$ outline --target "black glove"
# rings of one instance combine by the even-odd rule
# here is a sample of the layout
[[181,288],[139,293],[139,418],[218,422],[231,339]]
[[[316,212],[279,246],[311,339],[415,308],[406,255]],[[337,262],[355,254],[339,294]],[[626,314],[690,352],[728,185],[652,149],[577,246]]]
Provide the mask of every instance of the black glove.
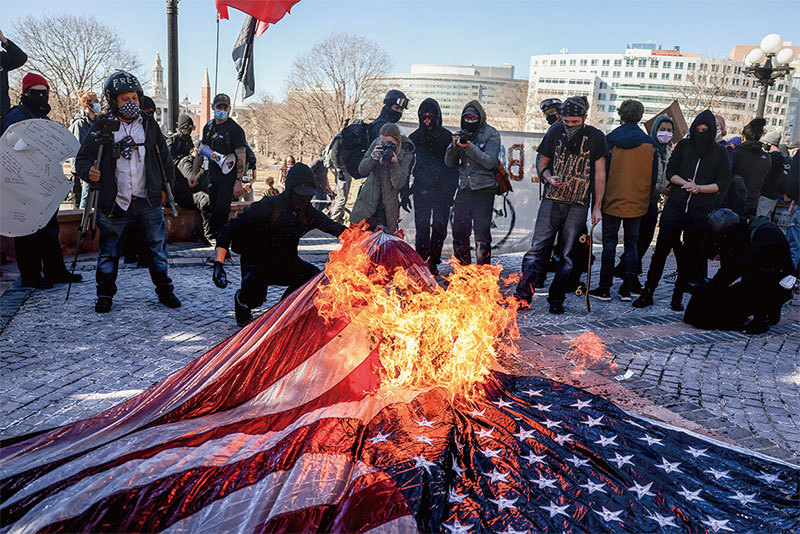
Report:
[[405,195],[401,193],[400,198],[400,202],[399,206],[408,213],[410,213],[412,207],[410,193]]
[[216,261],[214,263],[213,275],[212,279],[216,286],[220,288],[224,288],[228,285],[228,281],[226,275],[222,262]]

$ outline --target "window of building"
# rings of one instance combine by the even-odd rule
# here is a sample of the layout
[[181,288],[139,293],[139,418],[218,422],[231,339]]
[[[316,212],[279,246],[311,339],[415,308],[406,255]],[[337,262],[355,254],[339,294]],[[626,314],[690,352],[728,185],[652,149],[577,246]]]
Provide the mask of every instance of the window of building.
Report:
[[677,81],[680,81],[682,79],[682,75],[680,74],[675,74],[673,79]]
[[711,71],[714,72],[719,72],[719,65],[713,64],[711,66]]
[[608,77],[609,75],[609,71],[605,70],[601,71],[601,76],[604,77]]
[[580,61],[580,65],[582,66],[586,66],[587,64],[587,60],[585,59],[581,59]]
[[569,59],[569,64],[570,66],[574,66],[576,65],[576,61],[575,59],[571,59],[570,61]]
[[672,61],[664,61],[662,64],[662,68],[671,68]]
[[608,111],[610,112],[614,112],[616,110],[616,106],[614,105],[609,105],[608,107]]
[[560,60],[560,66],[566,66],[566,60]]
[[608,59],[603,59],[602,62],[602,66],[609,66],[610,64],[610,60]]
[[619,78],[620,76],[620,71],[613,71],[612,76],[614,78]]
[[662,73],[661,78],[663,80],[668,80],[670,77],[669,73]]
[[617,67],[621,66],[622,64],[622,60],[620,59],[615,59],[614,62],[614,66]]
[[615,93],[611,93],[613,94],[609,94],[609,100],[611,101],[615,101],[617,98],[617,94]]
[[656,59],[651,59],[650,62],[650,67],[653,68],[657,68],[658,66],[659,61]]
[[603,81],[600,81],[599,86],[600,89],[603,89],[607,87],[607,83]]
[[605,106],[603,105],[599,105],[599,110],[601,111],[605,111]]
[[684,67],[684,63],[682,62],[676,62],[675,64],[675,68],[678,69],[683,69]]
[[[620,84],[616,82],[613,82],[612,84],[612,88],[616,89],[617,88],[618,88]],[[614,99],[613,97],[612,100]]]
[[655,72],[650,72],[649,74],[649,78],[652,79],[656,79],[657,77],[657,73]]
[[695,70],[696,66],[696,64],[694,63],[688,63],[687,66],[688,70]]
[[604,93],[599,93],[598,96],[598,100],[606,100],[606,94]]
[[646,59],[639,59],[637,63],[637,66],[640,67],[646,67]]
[[631,58],[626,58],[626,67],[633,67],[635,62],[635,60]]
[[596,59],[592,59],[591,61],[591,65],[594,66],[598,65],[598,60]]
[[626,71],[624,75],[627,78],[631,78],[633,73],[631,72],[633,71]]
[[640,71],[636,73],[638,75],[635,77],[640,78],[644,78],[645,73],[641,71]]

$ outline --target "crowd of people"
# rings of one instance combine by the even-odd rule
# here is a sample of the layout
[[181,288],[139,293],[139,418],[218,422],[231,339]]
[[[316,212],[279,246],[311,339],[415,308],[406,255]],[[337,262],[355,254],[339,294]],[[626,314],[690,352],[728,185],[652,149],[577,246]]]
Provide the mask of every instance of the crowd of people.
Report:
[[[265,194],[235,218],[229,219],[233,199],[254,200],[255,157],[243,130],[230,115],[231,99],[222,93],[212,99],[213,116],[193,142],[194,123],[189,116],[180,115],[175,133],[166,137],[152,115],[153,107],[134,74],[118,70],[106,79],[101,97],[90,91],[78,93],[79,108],[69,128],[82,145],[72,164],[74,207],[85,208],[91,192],[95,192],[99,238],[96,311],[104,314],[112,308],[119,260],[132,246],[149,270],[159,301],[172,309],[181,305],[168,274],[163,199],[171,196],[180,208],[200,212],[204,239],[215,248],[212,279],[219,288],[229,285],[224,264],[230,250],[241,254],[242,283],[234,298],[235,317],[240,326],[252,321],[252,309],[263,305],[269,285],[287,286],[286,296],[319,271],[298,256],[299,239],[315,227],[336,237],[344,231],[351,185],[359,186],[348,222],[397,234],[402,210],[413,212],[416,250],[437,276],[451,216],[454,261],[471,264],[472,237],[476,264],[491,263],[493,202],[497,191],[501,140],[479,100],[469,101],[462,110],[460,129],[454,134],[443,126],[439,102],[427,97],[417,108],[418,128],[406,137],[397,125],[410,101],[399,89],[386,93],[380,115],[370,122],[351,118],[309,167],[287,155],[279,177],[280,190],[269,177]],[[707,109],[694,117],[686,137],[678,139],[675,119],[667,114],[656,117],[648,133],[641,126],[645,105],[634,99],[625,100],[617,109],[621,125],[607,134],[587,123],[589,103],[585,96],[546,99],[540,106],[549,128],[537,149],[536,171],[544,188],[529,249],[524,255],[514,297],[523,311],[537,294],[546,294],[551,314],[563,314],[566,295],[575,289],[592,253],[579,239],[601,223],[602,246],[598,286],[587,289],[591,298],[609,302],[616,277],[621,279],[617,295],[637,308],[651,307],[670,252],[678,263],[670,307],[681,312],[688,292],[685,320],[700,327],[763,331],[779,320],[781,305],[792,296],[800,258],[800,210],[794,209],[798,201],[798,153],[792,159],[781,149],[779,133],[765,131],[766,120],[758,118],[745,125],[740,136],[726,140],[726,120]],[[66,270],[58,240],[58,219],[56,214],[46,227],[32,235],[14,239],[22,285],[39,288],[82,279]],[[2,129],[27,118],[48,118],[49,84],[40,74],[25,74],[19,104],[3,110]],[[769,220],[781,197],[794,201],[791,221],[785,233]],[[643,259],[658,229],[658,233],[643,285]],[[709,259],[719,258],[720,269],[709,279]],[[0,34],[8,55],[21,53]],[[216,156],[234,155],[230,169]],[[623,254],[616,256],[620,228],[623,235]],[[550,270],[555,271],[548,289],[544,286]],[[334,186],[328,185],[328,170],[332,171]]]

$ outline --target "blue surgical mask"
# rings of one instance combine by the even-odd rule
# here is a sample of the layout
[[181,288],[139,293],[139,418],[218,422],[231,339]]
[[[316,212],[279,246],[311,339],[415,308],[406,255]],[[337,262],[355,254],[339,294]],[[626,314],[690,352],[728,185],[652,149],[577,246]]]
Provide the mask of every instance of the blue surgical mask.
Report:
[[215,109],[214,111],[214,115],[216,120],[223,121],[227,119],[228,117],[228,112],[219,109]]
[[100,113],[101,111],[101,104],[99,103],[93,103],[92,105],[92,109],[94,113]]

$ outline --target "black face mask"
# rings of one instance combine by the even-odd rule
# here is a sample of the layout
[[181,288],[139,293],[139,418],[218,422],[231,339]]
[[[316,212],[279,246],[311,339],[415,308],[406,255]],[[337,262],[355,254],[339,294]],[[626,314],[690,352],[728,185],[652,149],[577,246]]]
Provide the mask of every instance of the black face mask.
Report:
[[49,94],[47,90],[38,90],[30,89],[27,95],[23,94],[21,98],[21,103],[26,107],[42,116],[46,115],[50,112],[51,107],[48,103]]
[[701,132],[693,131],[691,135],[691,140],[696,152],[701,155],[706,153],[714,139],[712,132],[709,130]]
[[546,118],[546,122],[550,125],[552,125],[557,122],[559,118],[557,114],[549,114],[544,118]]
[[386,104],[384,108],[383,114],[389,122],[395,123],[399,121],[402,116],[402,112],[393,110],[390,105]]

